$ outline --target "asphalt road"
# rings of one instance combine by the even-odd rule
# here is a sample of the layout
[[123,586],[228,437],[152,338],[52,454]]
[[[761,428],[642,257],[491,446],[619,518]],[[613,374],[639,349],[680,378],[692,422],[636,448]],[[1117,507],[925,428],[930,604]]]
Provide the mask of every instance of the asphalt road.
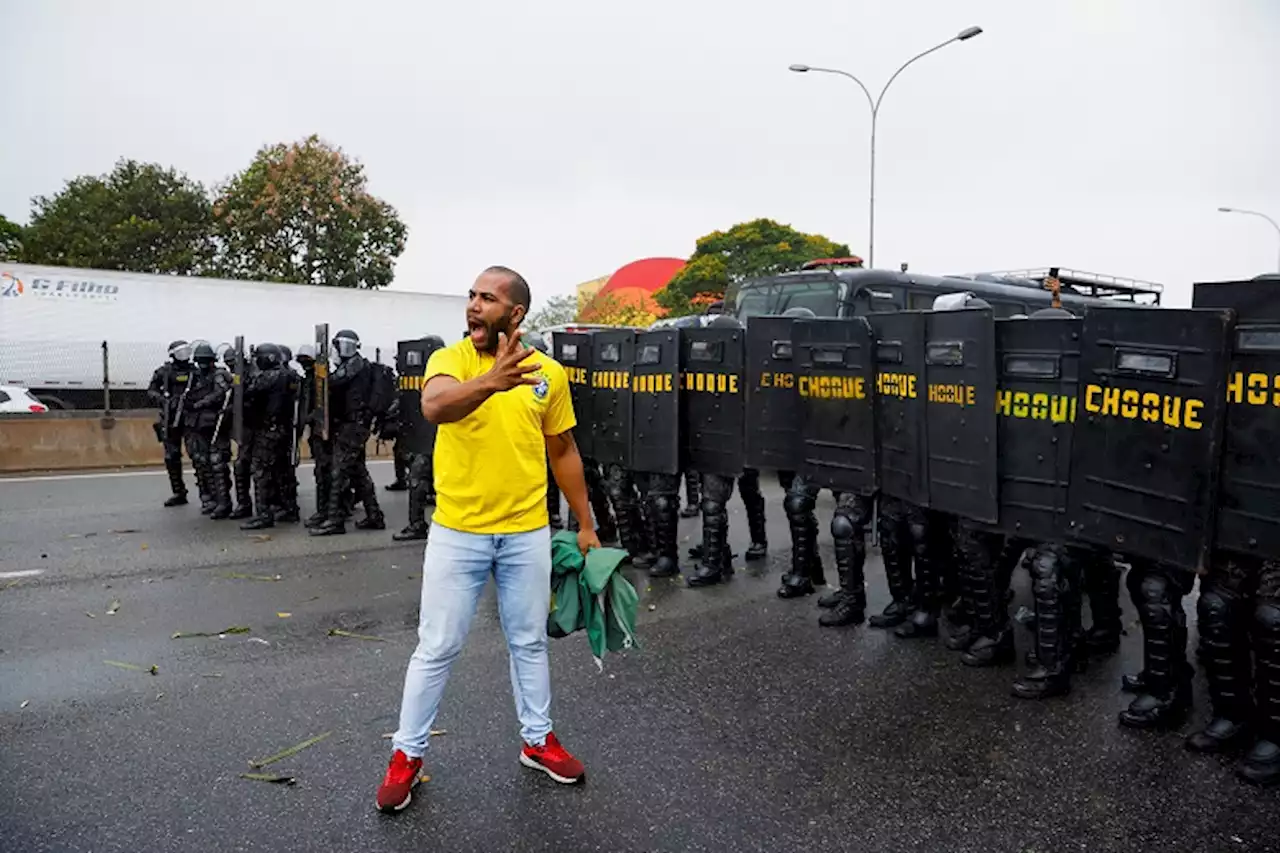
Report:
[[[1036,705],[1009,696],[1014,667],[973,672],[935,641],[907,643],[871,629],[819,629],[813,600],[781,602],[773,594],[788,544],[777,486],[767,492],[774,564],[738,573],[730,584],[702,591],[632,575],[642,595],[639,650],[608,658],[598,674],[581,635],[552,642],[556,730],[589,767],[586,785],[565,788],[517,765],[518,737],[503,643],[491,590],[454,672],[428,756],[429,780],[406,813],[387,818],[372,808],[396,720],[404,667],[414,643],[422,545],[392,543],[389,531],[313,540],[295,525],[256,536],[201,518],[195,506],[165,511],[163,474],[0,481],[0,850],[19,851],[639,851],[1218,851],[1279,849],[1277,793],[1238,784],[1227,762],[1189,755],[1179,734],[1140,734],[1118,728],[1119,675],[1136,666],[1139,636],[1131,629],[1121,656],[1090,668],[1069,697]],[[294,787],[241,779],[249,762],[327,732],[328,738],[263,770],[295,776]],[[872,606],[887,601],[879,561],[873,555],[867,571]],[[404,524],[405,496],[380,493],[391,523]],[[174,632],[214,632],[245,625],[250,634],[172,639]],[[730,524],[739,553],[747,542],[737,499]],[[1203,680],[1197,679],[1198,706],[1186,729],[1205,717]],[[1018,577],[1015,608],[1026,601],[1026,578]],[[383,641],[328,635],[334,627]],[[375,481],[388,482],[389,466],[375,466]],[[682,536],[697,536],[697,521],[685,521]],[[829,536],[822,543],[832,578]]]

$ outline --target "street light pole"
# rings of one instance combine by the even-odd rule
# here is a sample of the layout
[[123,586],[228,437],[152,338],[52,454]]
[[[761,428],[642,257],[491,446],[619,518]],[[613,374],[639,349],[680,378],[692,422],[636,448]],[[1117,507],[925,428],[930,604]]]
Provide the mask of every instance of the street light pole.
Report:
[[[1264,213],[1256,211],[1242,209],[1238,209],[1224,206],[1218,208],[1219,212],[1228,213],[1233,213],[1254,216],[1261,218],[1268,222],[1275,231],[1280,238],[1280,223]],[[1280,255],[1278,257],[1276,270],[1280,273]]]
[[951,38],[914,56],[901,65],[888,80],[877,97],[873,98],[869,90],[863,82],[852,74],[838,69],[815,67],[802,64],[789,65],[789,70],[799,73],[805,73],[810,71],[834,74],[848,78],[858,85],[863,92],[871,109],[869,209],[868,267],[874,267],[875,217],[876,136],[878,113],[885,94],[892,83],[906,68],[920,59],[955,42],[966,41],[984,32],[980,27],[973,26],[967,28]]

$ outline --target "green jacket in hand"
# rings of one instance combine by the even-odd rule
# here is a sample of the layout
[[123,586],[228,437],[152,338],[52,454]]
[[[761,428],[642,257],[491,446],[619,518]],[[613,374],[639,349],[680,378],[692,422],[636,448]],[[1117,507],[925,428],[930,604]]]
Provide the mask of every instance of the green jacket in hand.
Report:
[[618,569],[628,556],[625,550],[614,548],[592,549],[585,558],[579,549],[575,532],[561,531],[551,539],[552,561],[552,603],[548,621],[548,635],[556,639],[585,629],[593,656],[598,667],[603,668],[603,656],[606,649],[614,652],[639,646],[634,632],[639,595]]

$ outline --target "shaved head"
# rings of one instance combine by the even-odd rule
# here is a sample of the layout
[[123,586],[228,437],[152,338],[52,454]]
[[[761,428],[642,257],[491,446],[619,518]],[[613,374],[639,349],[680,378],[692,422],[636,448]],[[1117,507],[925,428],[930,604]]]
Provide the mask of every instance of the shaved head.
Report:
[[525,278],[512,269],[498,264],[487,268],[483,274],[501,276],[504,280],[508,297],[514,306],[519,306],[524,308],[526,315],[530,307],[531,301],[531,294],[529,286]]

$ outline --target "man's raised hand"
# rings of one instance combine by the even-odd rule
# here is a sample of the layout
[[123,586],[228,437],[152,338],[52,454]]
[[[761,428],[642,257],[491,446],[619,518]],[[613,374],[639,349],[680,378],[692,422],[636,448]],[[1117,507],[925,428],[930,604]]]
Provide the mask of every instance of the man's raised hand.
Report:
[[504,333],[500,333],[495,362],[489,373],[489,378],[497,391],[506,391],[522,385],[536,385],[541,380],[530,375],[541,368],[537,361],[529,362],[524,361],[535,352],[521,346],[520,341],[523,333],[517,330],[510,338]]

